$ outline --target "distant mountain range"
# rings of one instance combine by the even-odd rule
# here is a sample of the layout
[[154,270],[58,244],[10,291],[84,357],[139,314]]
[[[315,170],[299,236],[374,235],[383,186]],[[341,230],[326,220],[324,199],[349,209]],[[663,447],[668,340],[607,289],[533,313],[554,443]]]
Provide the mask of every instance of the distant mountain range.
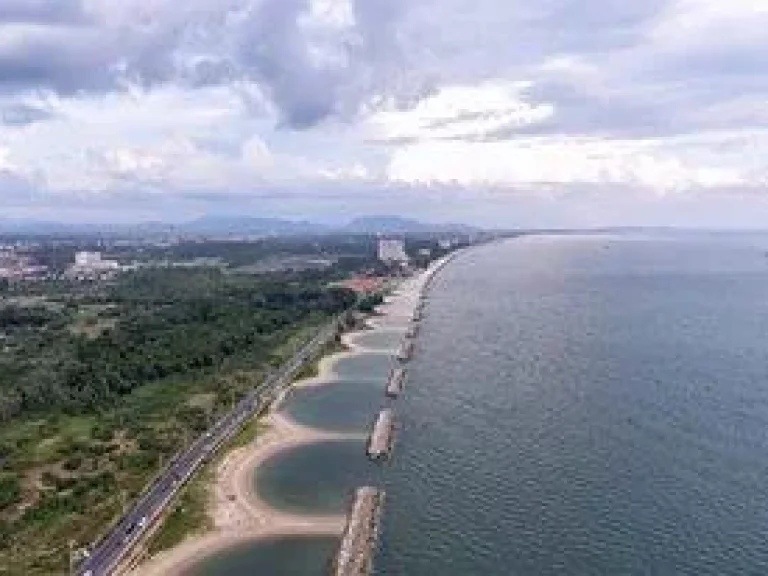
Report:
[[234,236],[253,235],[276,236],[309,235],[340,233],[353,234],[403,234],[426,233],[472,233],[479,229],[467,225],[446,223],[434,224],[397,216],[368,216],[356,218],[341,226],[325,225],[308,221],[240,216],[224,216],[208,215],[185,223],[173,224],[158,222],[149,222],[134,224],[75,224],[47,221],[7,219],[0,219],[0,234],[9,235],[52,236],[71,236],[78,235],[147,237],[174,234],[204,236]]

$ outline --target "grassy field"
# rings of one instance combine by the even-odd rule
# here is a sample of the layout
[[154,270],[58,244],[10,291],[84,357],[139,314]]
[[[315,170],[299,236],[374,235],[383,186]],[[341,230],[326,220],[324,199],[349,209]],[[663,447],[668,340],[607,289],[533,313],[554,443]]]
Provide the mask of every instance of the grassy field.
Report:
[[[318,322],[314,320],[288,334],[280,345],[271,350],[267,364],[250,368],[234,361],[225,370],[193,377],[175,377],[147,384],[124,396],[118,405],[94,414],[67,415],[63,414],[17,420],[0,426],[0,447],[8,447],[9,458],[2,465],[8,472],[0,471],[0,506],[5,492],[14,503],[0,512],[0,576],[65,574],[68,570],[68,545],[83,546],[91,542],[109,526],[154,477],[161,466],[183,445],[189,442],[215,418],[229,408],[240,395],[263,380],[268,369],[289,357],[296,346],[316,330]],[[188,486],[151,545],[153,550],[172,546],[188,534],[206,528],[205,490],[211,471],[207,467]],[[227,450],[252,440],[260,427],[254,419],[227,445]]]
[[[268,429],[268,425],[264,424],[258,414],[247,421],[238,433],[218,450],[216,458],[191,480],[179,496],[170,513],[163,521],[162,525],[152,537],[147,548],[150,555],[172,548],[188,537],[203,533],[211,527],[211,521],[206,512],[216,468],[228,452],[249,444]],[[346,349],[339,341],[333,341],[325,347],[320,356],[297,374],[296,381],[317,376],[319,361],[326,356]],[[297,335],[296,340],[300,342],[311,334],[311,330]],[[284,348],[292,351],[294,343],[289,341]]]

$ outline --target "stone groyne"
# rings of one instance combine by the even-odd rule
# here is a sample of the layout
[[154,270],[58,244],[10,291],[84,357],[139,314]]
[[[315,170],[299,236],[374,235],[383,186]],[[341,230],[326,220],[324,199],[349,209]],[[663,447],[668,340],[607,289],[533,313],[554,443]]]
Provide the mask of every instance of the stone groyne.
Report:
[[368,456],[374,460],[380,460],[389,456],[393,445],[395,424],[394,413],[392,409],[384,409],[378,415],[374,423],[368,444],[367,451]]
[[387,384],[386,390],[385,392],[388,397],[395,398],[399,396],[402,392],[405,380],[406,370],[401,367],[392,368]]
[[384,491],[370,486],[357,488],[337,554],[332,564],[330,572],[331,576],[367,576],[372,571],[373,555],[377,542],[381,515],[385,497]]

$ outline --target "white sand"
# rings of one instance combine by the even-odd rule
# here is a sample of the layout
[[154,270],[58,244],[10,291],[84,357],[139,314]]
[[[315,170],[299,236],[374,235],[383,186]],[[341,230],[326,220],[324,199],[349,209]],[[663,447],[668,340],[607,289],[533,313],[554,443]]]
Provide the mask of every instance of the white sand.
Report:
[[[211,491],[209,514],[213,522],[213,529],[204,535],[191,537],[174,548],[156,555],[134,570],[131,574],[146,576],[172,576],[180,573],[209,555],[242,542],[292,535],[341,535],[346,519],[343,515],[317,516],[290,513],[279,510],[259,498],[254,489],[254,476],[263,462],[283,451],[325,440],[361,437],[356,435],[334,433],[303,426],[277,411],[284,398],[280,398],[274,405],[265,420],[269,430],[260,434],[252,444],[231,451],[219,464]],[[407,322],[422,293],[425,283],[432,273],[429,271],[403,282],[395,293],[379,309],[381,316],[372,318],[369,322],[370,327],[393,327],[385,322],[387,316],[394,320]],[[355,343],[354,332],[343,335],[342,340],[349,350],[325,357],[319,363],[317,376],[295,383],[299,387],[323,385],[335,380],[334,364],[343,358],[357,355],[361,350]]]

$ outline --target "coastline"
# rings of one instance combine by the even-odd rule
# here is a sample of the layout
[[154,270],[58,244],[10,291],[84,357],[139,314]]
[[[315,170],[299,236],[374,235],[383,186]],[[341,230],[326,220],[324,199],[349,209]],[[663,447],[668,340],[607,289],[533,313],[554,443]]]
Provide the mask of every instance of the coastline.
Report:
[[212,486],[209,504],[209,511],[214,527],[207,533],[189,538],[176,547],[159,553],[130,573],[145,576],[158,576],[180,574],[210,555],[246,541],[254,541],[296,535],[341,535],[345,520],[344,515],[318,515],[296,514],[276,509],[259,497],[254,490],[254,479],[260,465],[270,458],[287,450],[326,440],[360,438],[359,435],[328,432],[300,425],[275,410],[265,418],[268,429],[249,445],[238,448],[226,454],[216,469],[216,479]]
[[346,520],[345,514],[323,516],[286,512],[275,508],[260,498],[253,488],[258,469],[265,461],[285,451],[310,444],[329,440],[365,438],[359,434],[332,432],[301,425],[280,411],[293,389],[329,384],[337,379],[334,367],[339,360],[372,351],[354,343],[356,335],[374,329],[400,330],[400,326],[382,323],[387,318],[408,323],[413,312],[433,278],[454,257],[454,253],[435,262],[424,272],[403,282],[377,311],[377,315],[366,318],[365,328],[343,334],[341,342],[346,349],[323,357],[319,360],[316,375],[297,381],[275,401],[263,419],[268,428],[250,443],[226,453],[216,466],[215,479],[211,486],[207,510],[214,527],[205,533],[191,536],[176,546],[148,558],[128,573],[132,576],[168,576],[179,575],[207,557],[239,544],[289,536],[341,536]]
[[[346,520],[344,515],[321,516],[286,512],[275,508],[260,498],[253,489],[255,477],[261,464],[270,458],[290,449],[328,440],[363,439],[362,435],[326,431],[301,425],[279,411],[291,394],[289,388],[276,400],[262,419],[268,428],[250,443],[226,453],[216,467],[215,480],[211,486],[207,510],[213,525],[212,529],[202,534],[194,535],[172,548],[156,554],[128,573],[132,576],[163,576],[180,574],[206,557],[241,543],[298,535],[341,535]],[[292,388],[319,386],[333,382],[336,377],[333,366],[340,359],[353,356],[358,352],[347,342],[351,332],[344,335],[342,342],[348,349],[325,356],[319,360],[317,375],[294,382]]]

